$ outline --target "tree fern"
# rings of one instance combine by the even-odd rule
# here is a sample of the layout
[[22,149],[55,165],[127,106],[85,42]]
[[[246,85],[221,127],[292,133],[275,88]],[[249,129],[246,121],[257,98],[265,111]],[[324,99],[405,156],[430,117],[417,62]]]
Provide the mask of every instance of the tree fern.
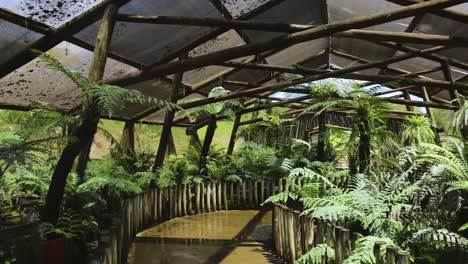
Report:
[[311,249],[300,257],[299,259],[295,261],[295,264],[320,264],[326,262],[324,261],[326,258],[327,262],[325,263],[332,263],[334,262],[335,254],[334,249],[329,246],[326,244],[318,244]]
[[171,110],[181,109],[180,107],[173,103],[146,96],[136,90],[125,89],[118,86],[106,84],[98,84],[90,80],[80,73],[68,69],[53,57],[48,54],[37,51],[33,51],[39,55],[39,61],[51,69],[64,74],[73,81],[85,96],[82,106],[84,110],[92,102],[96,102],[100,109],[107,112],[109,116],[116,112],[120,111],[125,108],[126,103],[134,103],[157,107],[166,107]]

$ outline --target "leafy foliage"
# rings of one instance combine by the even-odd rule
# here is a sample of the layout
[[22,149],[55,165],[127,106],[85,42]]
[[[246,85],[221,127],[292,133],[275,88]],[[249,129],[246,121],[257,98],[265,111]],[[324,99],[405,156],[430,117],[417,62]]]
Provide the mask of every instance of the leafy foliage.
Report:
[[435,136],[434,132],[431,127],[429,119],[425,116],[421,115],[415,115],[413,116],[409,116],[405,118],[405,123],[406,121],[405,127],[401,135],[402,143],[409,144],[430,143],[434,143]]

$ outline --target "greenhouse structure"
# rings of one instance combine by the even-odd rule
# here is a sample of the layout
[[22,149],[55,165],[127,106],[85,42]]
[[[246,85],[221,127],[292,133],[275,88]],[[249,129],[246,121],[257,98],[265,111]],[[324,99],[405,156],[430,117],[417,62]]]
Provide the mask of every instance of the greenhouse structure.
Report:
[[198,263],[368,263],[385,264],[433,263],[468,264],[468,0],[0,0],[0,263],[39,264],[91,263],[95,264]]

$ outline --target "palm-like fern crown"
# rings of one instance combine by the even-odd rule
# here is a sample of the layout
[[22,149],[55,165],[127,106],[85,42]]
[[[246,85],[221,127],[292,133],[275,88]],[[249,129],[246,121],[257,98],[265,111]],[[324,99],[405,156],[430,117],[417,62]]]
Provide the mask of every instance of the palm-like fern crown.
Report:
[[434,143],[435,134],[430,125],[430,121],[426,116],[420,115],[413,116],[409,116],[405,118],[405,127],[402,133],[402,143],[410,144],[429,143]]
[[[201,106],[183,110],[180,113],[181,116],[188,117],[190,121],[194,122],[201,117],[205,115],[211,116],[213,115],[218,116],[225,115],[223,116],[233,117],[235,114],[235,110],[243,107],[239,100],[227,100],[225,101],[212,103]],[[220,86],[219,86],[212,89],[208,94],[208,98],[214,98],[225,95],[232,92]]]
[[41,63],[45,64],[48,68],[62,73],[72,80],[83,93],[85,98],[82,104],[83,109],[86,109],[91,103],[96,103],[99,108],[111,115],[116,112],[123,110],[126,106],[127,103],[132,103],[152,106],[157,107],[166,107],[172,111],[180,108],[175,104],[155,98],[146,96],[136,90],[125,89],[118,86],[106,84],[99,84],[92,81],[80,73],[68,69],[57,60],[48,54],[37,51],[33,51],[40,55],[39,58]]

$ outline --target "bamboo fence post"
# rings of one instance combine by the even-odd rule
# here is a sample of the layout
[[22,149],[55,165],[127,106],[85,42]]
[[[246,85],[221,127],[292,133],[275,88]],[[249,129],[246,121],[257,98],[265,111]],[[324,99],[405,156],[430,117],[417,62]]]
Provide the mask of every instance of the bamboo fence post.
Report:
[[397,260],[397,264],[410,264],[410,253],[406,251],[400,250],[399,250],[397,254],[398,254]]
[[205,186],[204,182],[201,182],[200,184],[201,188],[200,190],[201,198],[201,203],[200,201],[201,208],[201,212],[199,213],[204,213],[206,211],[205,202]]
[[288,209],[287,220],[287,224],[289,240],[290,262],[291,263],[293,263],[296,258],[295,232],[294,227],[295,222],[294,220],[293,211],[290,209]]
[[241,188],[242,182],[238,182],[237,185],[237,208],[235,209],[240,209],[241,207]]
[[223,210],[222,196],[222,192],[223,184],[220,182],[218,182],[218,197],[217,195],[218,201],[218,210]]
[[209,181],[206,185],[206,197],[207,207],[206,211],[209,212],[211,212],[211,184]]
[[342,241],[344,257],[347,257],[351,251],[351,243],[350,230],[345,228],[342,228]]
[[187,189],[188,193],[187,192],[188,198],[188,212],[186,212],[190,215],[194,214],[193,213],[192,208],[193,204],[192,195],[192,189],[193,185],[189,184]]
[[303,241],[303,234],[301,226],[300,216],[300,212],[298,211],[292,211],[293,226],[294,230],[295,237],[294,241],[295,247],[295,259],[301,257],[303,253],[302,249]]
[[248,200],[249,208],[252,209],[254,208],[253,193],[253,188],[254,182],[253,180],[249,180],[247,188],[248,188]]
[[200,183],[196,183],[195,188],[195,210],[196,214],[200,214],[201,213],[200,198]]
[[342,231],[341,227],[335,227],[335,238],[334,242],[335,260],[335,264],[341,264],[343,263],[344,255],[342,241]]
[[315,245],[317,245],[325,243],[325,236],[324,238],[325,232],[325,227],[326,223],[321,220],[319,220],[317,224],[317,235],[315,237]]
[[275,205],[274,207],[273,205],[272,216],[273,238],[274,243],[275,251],[278,255],[279,251],[279,249],[278,244],[279,246],[278,235],[278,206]]
[[213,211],[216,211],[217,210],[217,206],[216,191],[216,184],[215,182],[211,182],[210,185],[211,198],[213,209]]
[[331,223],[327,222],[325,226],[325,241],[328,246],[333,247],[334,245],[334,228],[335,228]]
[[181,216],[181,186],[179,185],[177,185],[175,191],[176,189],[176,208],[177,208],[176,212],[176,216]]
[[386,250],[386,264],[395,264],[397,263],[396,260],[398,249],[397,247],[393,246],[388,246]]
[[255,203],[254,208],[258,208],[259,204],[258,195],[258,181],[255,181],[254,184],[253,188],[254,194],[254,201]]
[[384,263],[383,260],[381,253],[381,248],[383,247],[384,243],[385,242],[380,241],[376,241],[374,245],[374,246],[373,250],[376,261],[376,264],[382,264]]
[[163,189],[158,189],[158,220],[162,220],[163,218],[162,213],[163,211],[162,207],[163,201]]
[[234,184],[236,183],[231,181],[229,184],[230,191],[229,198],[228,202],[230,203],[231,209],[235,207],[234,202]]
[[246,183],[244,180],[242,183],[242,194],[243,204],[243,208],[246,208],[247,206],[246,202],[247,198],[246,191]]
[[[284,192],[283,191],[283,186],[282,182],[283,180],[284,179],[280,178],[278,180],[278,193]],[[273,188],[273,195],[275,194],[275,190]]]
[[225,181],[223,184],[223,190],[224,206],[225,210],[228,210],[228,197],[227,184]]
[[260,201],[262,204],[265,200],[265,188],[264,190],[265,186],[263,178],[260,183]]
[[182,199],[182,214],[183,216],[187,215],[187,185],[185,184],[183,184]]

